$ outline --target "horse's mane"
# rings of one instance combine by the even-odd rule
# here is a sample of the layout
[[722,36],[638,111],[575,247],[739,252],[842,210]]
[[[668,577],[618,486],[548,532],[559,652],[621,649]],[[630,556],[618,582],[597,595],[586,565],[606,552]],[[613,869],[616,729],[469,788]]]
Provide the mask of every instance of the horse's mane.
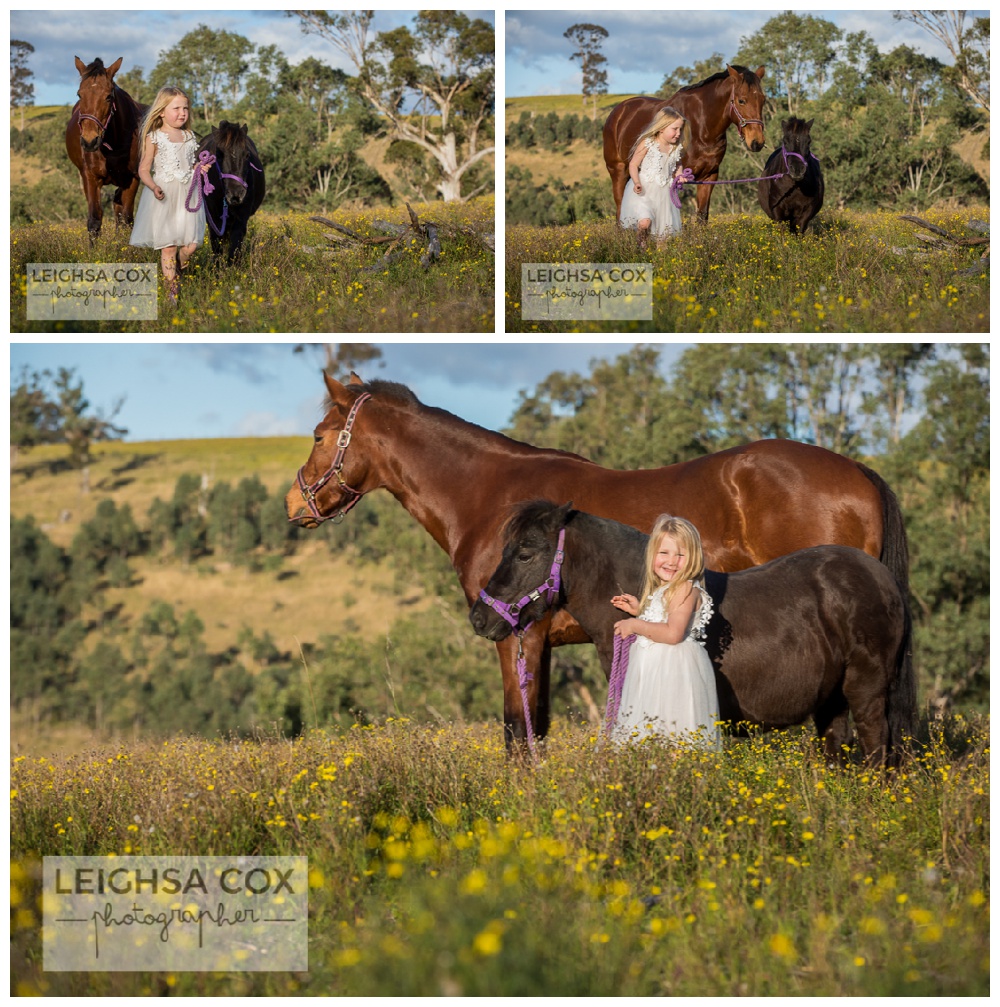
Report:
[[96,76],[105,73],[106,69],[101,58],[98,57],[86,67],[85,71],[81,76],[81,80]]
[[[709,84],[717,82],[729,76],[728,70],[722,70],[697,83],[683,86],[679,88],[677,93],[690,91],[702,88]],[[736,64],[730,64],[732,68],[742,75],[745,83],[749,85],[758,84],[759,81],[755,73],[747,68]]]
[[[365,382],[361,385],[352,385],[348,387],[359,388],[370,395],[393,400],[404,405],[418,406],[423,405],[416,395],[406,386],[397,382],[376,378]],[[328,395],[324,403],[324,411],[328,411],[334,404]]]

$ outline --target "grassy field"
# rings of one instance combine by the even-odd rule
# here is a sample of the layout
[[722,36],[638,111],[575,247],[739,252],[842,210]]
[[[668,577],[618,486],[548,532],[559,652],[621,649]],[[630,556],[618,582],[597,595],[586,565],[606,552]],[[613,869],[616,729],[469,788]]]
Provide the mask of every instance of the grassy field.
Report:
[[[824,211],[804,237],[791,238],[786,229],[761,215],[714,214],[707,228],[694,223],[687,209],[681,237],[663,241],[657,249],[640,255],[633,233],[620,231],[612,221],[545,228],[509,225],[506,232],[506,327],[508,332],[786,332],[823,334],[837,332],[986,332],[990,329],[989,267],[979,259],[980,248],[927,251],[914,236],[918,229],[895,214]],[[652,322],[535,322],[521,320],[521,264],[553,262],[625,263],[649,261],[654,268]],[[925,218],[959,236],[969,236],[968,220],[989,218],[986,208],[925,212]]]
[[[728,743],[720,754],[647,742],[624,751],[599,746],[592,731],[558,725],[537,768],[506,759],[496,726],[420,728],[402,721],[336,733],[317,731],[297,740],[207,741],[180,737],[158,744],[97,748],[73,758],[14,758],[11,770],[11,990],[17,995],[391,995],[986,996],[989,991],[989,722],[954,718],[936,724],[901,770],[886,777],[856,766],[829,768],[802,735],[781,733]],[[174,855],[306,855],[309,859],[309,973],[45,973],[41,966],[40,857],[72,854],[104,857]]]
[[[584,107],[582,95],[553,95],[522,97],[507,97],[504,102],[506,123],[509,124],[519,118],[522,112],[527,111],[535,115],[546,115],[554,111],[561,116],[572,114],[590,116],[591,106],[589,101]],[[598,118],[604,118],[616,104],[634,95],[626,94],[599,96],[597,107]]]
[[[493,332],[495,310],[494,255],[482,239],[494,233],[494,198],[481,197],[462,205],[437,203],[414,205],[421,221],[441,226],[441,259],[426,269],[419,262],[424,246],[408,246],[402,259],[380,266],[381,251],[363,246],[339,247],[327,237],[337,233],[302,214],[257,213],[251,222],[246,260],[230,268],[214,264],[207,242],[198,252],[183,279],[179,303],[171,309],[160,290],[158,320],[145,322],[44,322],[26,320],[26,264],[64,262],[108,263],[146,261],[158,263],[158,252],[128,247],[126,230],[117,233],[108,218],[97,243],[91,248],[83,220],[73,225],[36,224],[11,230],[11,330],[15,332],[110,331],[171,333],[202,332]],[[407,223],[405,206],[364,212],[336,211],[328,218],[367,237],[384,236],[374,222]]]

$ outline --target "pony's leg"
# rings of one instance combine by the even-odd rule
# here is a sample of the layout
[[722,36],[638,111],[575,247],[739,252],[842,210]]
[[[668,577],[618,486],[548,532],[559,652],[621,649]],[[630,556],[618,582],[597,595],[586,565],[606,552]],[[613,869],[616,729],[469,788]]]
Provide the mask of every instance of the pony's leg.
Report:
[[887,716],[887,683],[879,668],[866,668],[862,674],[855,674],[853,683],[845,681],[845,690],[854,720],[858,738],[868,764],[875,766],[884,765],[889,754],[889,728]]
[[847,764],[847,747],[851,738],[848,703],[842,692],[837,688],[824,702],[814,714],[814,720],[818,736],[822,740],[825,758],[832,763]]

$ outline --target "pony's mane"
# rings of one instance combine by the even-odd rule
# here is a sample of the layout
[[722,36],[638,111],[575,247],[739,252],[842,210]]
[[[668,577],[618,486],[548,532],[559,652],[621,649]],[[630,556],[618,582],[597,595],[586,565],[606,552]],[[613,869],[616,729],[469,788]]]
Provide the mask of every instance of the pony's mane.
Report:
[[212,130],[221,144],[228,146],[240,138],[242,132],[242,128],[239,124],[224,120]]
[[[677,92],[687,92],[704,87],[709,84],[717,82],[729,76],[728,70],[724,70],[714,74],[703,80],[697,83],[683,86]],[[744,82],[748,85],[759,84],[759,80],[754,72],[745,67],[735,64],[729,64],[732,68],[742,75]]]
[[[535,525],[545,520],[560,506],[550,501],[538,499],[517,504],[503,529],[503,537],[505,543],[522,536]],[[567,521],[577,512],[571,510],[567,516]]]
[[782,133],[788,133],[803,134],[810,135],[810,128],[806,120],[796,117],[792,117],[784,121],[786,122]]

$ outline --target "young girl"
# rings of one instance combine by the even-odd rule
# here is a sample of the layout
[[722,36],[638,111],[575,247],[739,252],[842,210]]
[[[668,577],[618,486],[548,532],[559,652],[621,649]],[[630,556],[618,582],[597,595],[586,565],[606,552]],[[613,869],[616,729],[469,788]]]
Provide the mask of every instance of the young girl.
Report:
[[620,742],[651,731],[664,736],[699,731],[701,743],[718,750],[721,738],[715,722],[719,710],[713,667],[704,648],[696,638],[712,617],[712,601],[704,587],[704,562],[700,536],[694,525],[682,518],[662,514],[657,520],[647,545],[645,578],[642,601],[624,593],[611,599],[613,605],[634,617],[616,622],[615,634],[623,637],[635,634],[638,638],[632,648],[613,735]]
[[198,142],[193,132],[184,128],[190,117],[190,100],[180,88],[167,86],[161,88],[141,124],[139,136],[141,157],[138,174],[146,189],[141,196],[130,241],[130,245],[156,248],[161,251],[161,267],[168,299],[175,303],[179,288],[178,273],[184,269],[204,237],[205,217],[203,205],[195,212],[189,212],[184,206],[191,180]]
[[637,229],[640,248],[645,248],[650,231],[656,236],[679,233],[681,229],[680,209],[670,199],[670,183],[681,174],[680,157],[683,147],[681,140],[687,122],[677,110],[669,106],[664,106],[640,135],[631,151],[628,168],[630,179],[626,186],[621,205],[620,220],[623,226]]

